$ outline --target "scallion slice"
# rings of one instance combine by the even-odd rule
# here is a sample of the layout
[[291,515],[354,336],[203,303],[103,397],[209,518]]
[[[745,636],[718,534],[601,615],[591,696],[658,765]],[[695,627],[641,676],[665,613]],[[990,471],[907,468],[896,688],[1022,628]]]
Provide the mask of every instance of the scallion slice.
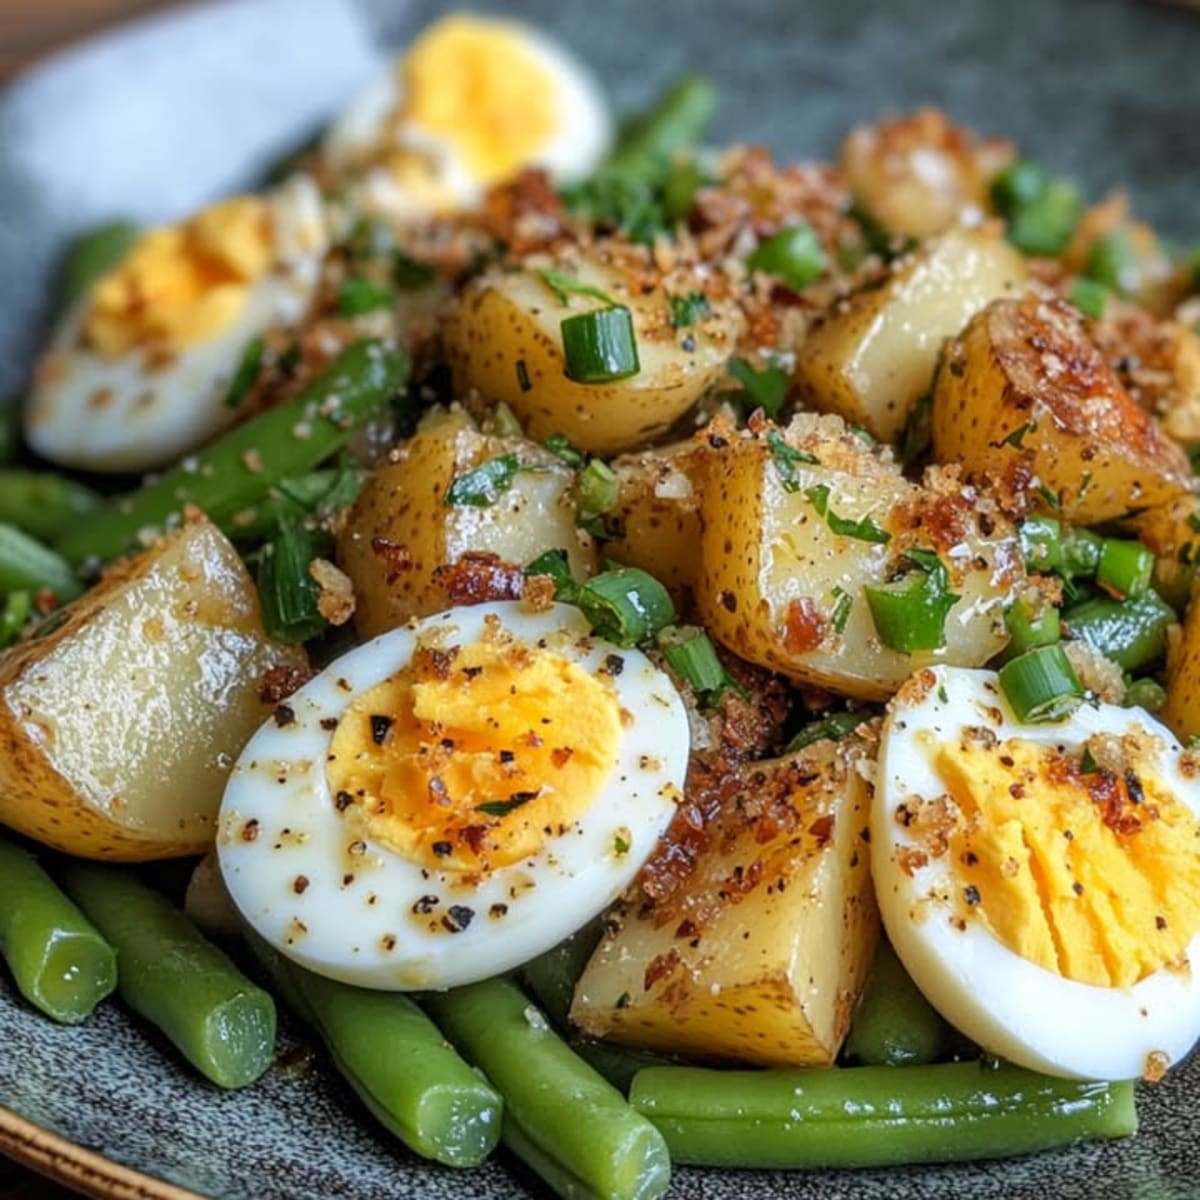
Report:
[[1099,558],[1096,570],[1096,580],[1102,588],[1119,599],[1141,595],[1150,587],[1154,566],[1154,554],[1138,541],[1109,538],[1104,538],[1101,543]]
[[30,592],[22,590],[9,592],[4,601],[3,609],[0,613],[0,648],[7,647],[15,642],[32,614],[32,596]]
[[585,461],[585,455],[571,444],[570,440],[562,433],[553,433],[544,439],[543,446],[567,465],[573,467],[581,467]]
[[312,534],[302,526],[294,525],[285,528],[265,546],[258,566],[257,579],[264,627],[269,636],[285,643],[300,643],[320,635],[328,626],[319,609],[320,591],[309,570],[312,561],[318,556]]
[[390,289],[364,277],[349,277],[342,281],[337,292],[336,309],[339,314],[346,317],[356,317],[389,307],[394,302],[394,294]]
[[486,461],[479,466],[458,476],[453,480],[444,497],[444,503],[448,506],[488,507],[495,503],[500,495],[511,489],[515,477],[523,468],[516,453],[507,453]]
[[543,553],[526,566],[524,573],[527,578],[538,576],[548,577],[555,583],[555,598],[568,603],[574,603],[579,586],[572,575],[566,550],[562,549],[553,549]]
[[751,408],[761,408],[765,415],[773,419],[778,415],[787,397],[790,382],[788,373],[775,363],[770,363],[758,370],[747,360],[737,356],[730,361],[728,368],[729,374],[741,383],[749,399]]
[[1047,603],[1036,614],[1023,599],[1017,599],[1005,613],[1005,621],[1010,637],[1007,653],[1009,657],[1016,657],[1035,647],[1054,644],[1061,639],[1061,626],[1059,609]]
[[565,318],[560,322],[567,376],[576,382],[590,384],[609,382],[636,375],[641,370],[631,311],[625,306],[614,306]]
[[775,429],[767,433],[767,442],[773,463],[780,476],[782,485],[785,491],[793,493],[799,490],[800,484],[796,471],[797,465],[813,465],[818,463],[818,459],[813,454],[796,448],[787,443],[782,434]]
[[879,544],[887,544],[892,536],[867,517],[856,520],[840,516],[829,507],[830,489],[827,485],[818,485],[805,490],[805,495],[819,515],[824,518],[831,531],[838,535]]
[[1133,681],[1127,686],[1122,702],[1123,707],[1140,707],[1149,712],[1155,712],[1162,708],[1167,698],[1166,690],[1154,678],[1144,677]]
[[1069,302],[1083,314],[1095,320],[1102,319],[1111,291],[1105,284],[1087,277],[1079,277],[1074,282],[1068,296]]
[[1144,669],[1164,657],[1167,644],[1167,630],[1178,620],[1174,610],[1151,588],[1140,595],[1121,601],[1105,596],[1097,596],[1068,608],[1062,616],[1069,636],[1085,642],[1094,650],[1131,672]]
[[786,747],[786,753],[795,753],[821,740],[839,740],[855,730],[865,721],[869,719],[869,714],[861,712],[841,712],[832,714],[811,723],[796,733]]
[[998,673],[1000,688],[1019,721],[1029,723],[1042,723],[1063,719],[1075,708],[1085,693],[1061,643],[1036,648],[1002,666]]
[[620,567],[600,573],[580,587],[575,601],[599,636],[622,646],[634,646],[647,640],[675,621],[676,613],[669,594],[660,582],[638,567]]
[[1031,570],[1044,573],[1061,572],[1064,564],[1062,525],[1058,520],[1049,517],[1033,516],[1023,521],[1018,527],[1018,537],[1026,567]]
[[1136,279],[1138,267],[1138,255],[1127,231],[1117,228],[1097,238],[1090,251],[1086,269],[1087,276],[1121,294],[1127,294]]
[[704,630],[695,626],[672,626],[661,629],[656,639],[659,648],[670,667],[687,682],[701,703],[707,703],[716,698],[727,689],[736,685],[721,662],[712,642]]
[[907,550],[905,556],[916,568],[894,583],[864,587],[864,592],[880,641],[901,653],[937,649],[945,644],[945,618],[961,597],[950,590],[948,572],[938,556],[933,551]]
[[585,526],[612,509],[618,500],[620,489],[620,483],[616,474],[605,462],[599,459],[592,459],[579,474],[576,489],[576,498],[579,523]]
[[[1098,569],[1103,541],[1101,537],[1086,529],[1071,529],[1064,534],[1062,540],[1062,564],[1060,569],[1070,578],[1091,578],[1095,576]],[[1037,518],[1044,521],[1050,518]]]
[[799,292],[822,275],[827,265],[827,256],[819,238],[811,226],[804,224],[786,227],[759,244],[747,261],[747,267],[752,271],[760,271],[777,276],[791,290]]

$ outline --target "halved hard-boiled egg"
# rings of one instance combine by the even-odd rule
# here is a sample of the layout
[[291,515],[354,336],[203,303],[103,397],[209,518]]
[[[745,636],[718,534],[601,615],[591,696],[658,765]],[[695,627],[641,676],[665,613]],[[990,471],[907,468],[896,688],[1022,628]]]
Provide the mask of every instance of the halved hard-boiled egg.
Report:
[[327,238],[319,191],[311,179],[297,175],[271,194],[237,196],[213,205],[184,222],[144,232],[117,266],[100,278],[65,317],[38,369],[25,419],[27,440],[38,453],[59,464],[98,471],[136,471],[163,465],[186,453],[236,419],[237,406],[228,402],[231,385],[254,340],[272,327],[294,325],[304,314],[316,290]]
[[335,178],[348,180],[354,203],[371,215],[399,222],[471,207],[490,189],[529,167],[540,167],[562,182],[589,175],[607,151],[612,139],[612,120],[600,88],[580,62],[545,35],[512,21],[456,13],[430,26],[352,105],[330,129],[319,152],[324,171]]
[[251,740],[233,771],[222,803],[217,844],[221,871],[238,910],[260,935],[294,961],[320,974],[362,986],[393,990],[445,988],[509,970],[553,945],[591,919],[628,886],[672,818],[682,785],[689,751],[688,721],[681,699],[668,678],[641,654],[594,638],[579,610],[559,604],[535,613],[516,603],[493,603],[445,612],[391,631],[346,654],[295,694]]
[[1156,1078],[1190,1051],[1200,1034],[1200,755],[1184,750],[1167,729],[1143,711],[1087,702],[1062,723],[1029,725],[1015,719],[993,672],[944,667],[917,673],[896,695],[884,724],[871,824],[872,866],[881,913],[890,939],[915,982],[944,1017],[987,1050],[1021,1065],[1060,1076],[1097,1079]]

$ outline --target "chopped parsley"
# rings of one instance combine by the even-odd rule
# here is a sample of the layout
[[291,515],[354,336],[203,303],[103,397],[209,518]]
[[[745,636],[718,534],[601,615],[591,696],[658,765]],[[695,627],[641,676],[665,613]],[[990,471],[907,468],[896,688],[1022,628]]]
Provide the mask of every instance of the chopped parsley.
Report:
[[857,520],[842,517],[829,507],[830,488],[826,485],[818,485],[805,490],[805,496],[835,534],[877,544],[887,544],[892,536],[867,517]]

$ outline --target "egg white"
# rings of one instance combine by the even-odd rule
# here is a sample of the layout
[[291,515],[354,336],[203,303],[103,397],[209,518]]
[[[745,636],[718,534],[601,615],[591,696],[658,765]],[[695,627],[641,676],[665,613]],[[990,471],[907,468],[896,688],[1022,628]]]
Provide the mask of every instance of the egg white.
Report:
[[297,175],[272,194],[275,242],[280,268],[254,282],[240,314],[216,335],[180,350],[167,366],[149,366],[139,347],[116,359],[102,355],[83,344],[83,326],[87,312],[86,296],[67,313],[53,337],[25,414],[25,434],[32,449],[51,461],[66,466],[102,472],[143,471],[170,463],[228,426],[237,415],[225,402],[228,388],[249,342],[272,326],[298,323],[315,293],[327,242],[320,193],[310,178]]
[[[578,609],[558,604],[536,615],[511,602],[450,610],[382,635],[341,657],[286,701],[296,720],[283,726],[271,719],[252,737],[232,773],[220,811],[217,847],[222,874],[237,909],[258,934],[295,962],[322,975],[365,987],[387,990],[433,989],[461,985],[506,971],[556,944],[604,909],[629,885],[673,815],[687,764],[689,739],[687,714],[674,686],[643,654],[595,639]],[[551,837],[537,855],[469,882],[456,872],[428,870],[376,843],[355,860],[352,882],[345,882],[347,830],[330,793],[324,765],[334,733],[328,726],[356,698],[408,664],[421,634],[444,629],[460,644],[481,639],[488,615],[495,615],[518,641],[540,642],[594,674],[613,653],[625,664],[612,683],[618,702],[627,713],[614,772],[589,809],[560,836]],[[474,915],[465,929],[450,933],[439,922],[451,904],[470,907]],[[418,914],[413,906],[431,894],[439,902],[430,912]],[[248,822],[257,822],[253,841],[242,836]],[[506,906],[503,916],[491,916],[493,905]],[[308,882],[299,892],[294,884],[299,876]]]
[[[471,208],[481,202],[488,184],[476,178],[451,142],[410,120],[391,126],[390,117],[403,102],[403,54],[373,80],[330,127],[323,140],[321,154],[326,166],[336,177],[388,149],[413,150],[430,161],[443,202],[435,205],[430,196],[407,193],[383,167],[373,166],[356,175],[352,193],[355,203],[373,215],[403,223],[427,217],[433,213]],[[602,90],[588,69],[560,44],[527,26],[506,22],[509,29],[518,33],[524,48],[553,81],[558,128],[523,166],[541,168],[562,184],[591,175],[608,151],[614,136],[613,120]]]
[[883,727],[871,821],[872,868],[881,914],[891,942],[918,987],[949,1022],[988,1051],[1028,1068],[1071,1078],[1115,1080],[1141,1077],[1155,1052],[1174,1065],[1186,1056],[1200,1036],[1200,934],[1190,942],[1182,969],[1163,968],[1126,989],[1102,987],[1069,980],[1017,954],[975,920],[956,923],[955,880],[943,860],[933,859],[908,875],[898,862],[905,849],[921,845],[896,819],[897,807],[909,800],[942,796],[946,790],[918,736],[929,735],[942,742],[959,740],[963,726],[986,726],[1002,741],[1013,738],[1079,753],[1093,734],[1125,734],[1136,726],[1162,740],[1157,776],[1181,802],[1200,814],[1200,784],[1183,776],[1177,765],[1181,747],[1170,731],[1142,710],[1085,703],[1064,723],[1025,725],[1016,720],[991,671],[941,667],[921,673],[922,687],[900,692]]

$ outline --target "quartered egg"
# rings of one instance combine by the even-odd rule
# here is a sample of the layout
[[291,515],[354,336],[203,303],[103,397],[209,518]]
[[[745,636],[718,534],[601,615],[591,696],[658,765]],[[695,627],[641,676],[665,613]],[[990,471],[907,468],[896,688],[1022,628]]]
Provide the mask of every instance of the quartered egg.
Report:
[[59,464],[98,471],[141,471],[171,462],[230,424],[237,412],[227,401],[230,385],[252,341],[273,326],[297,324],[314,296],[327,240],[319,190],[309,178],[297,175],[272,194],[238,196],[216,204],[182,223],[145,232],[118,265],[100,279],[64,319],[38,369],[25,421],[27,440],[38,453]]
[[1060,1076],[1099,1079],[1156,1078],[1188,1053],[1200,1035],[1200,757],[1183,749],[1168,730],[1142,710],[1088,702],[1060,723],[1029,725],[1016,720],[992,672],[945,667],[919,672],[897,693],[884,723],[871,825],[872,867],[881,911],[890,939],[918,987],[950,1022],[989,1051],[1024,1066]]
[[221,809],[217,844],[221,871],[238,910],[259,934],[289,957],[315,972],[354,984],[390,990],[444,988],[509,970],[558,942],[601,911],[628,886],[670,821],[682,788],[689,750],[687,714],[673,685],[643,654],[595,639],[578,610],[558,604],[535,614],[514,603],[495,603],[441,613],[383,635],[343,656],[289,699],[249,742],[232,774]]
[[475,206],[489,188],[515,176],[524,167],[540,167],[561,182],[589,175],[607,151],[612,140],[612,121],[602,93],[588,71],[563,48],[532,29],[516,22],[455,14],[432,25],[355,102],[331,128],[320,151],[324,171],[336,179],[350,180],[353,201],[371,215],[400,222]]

